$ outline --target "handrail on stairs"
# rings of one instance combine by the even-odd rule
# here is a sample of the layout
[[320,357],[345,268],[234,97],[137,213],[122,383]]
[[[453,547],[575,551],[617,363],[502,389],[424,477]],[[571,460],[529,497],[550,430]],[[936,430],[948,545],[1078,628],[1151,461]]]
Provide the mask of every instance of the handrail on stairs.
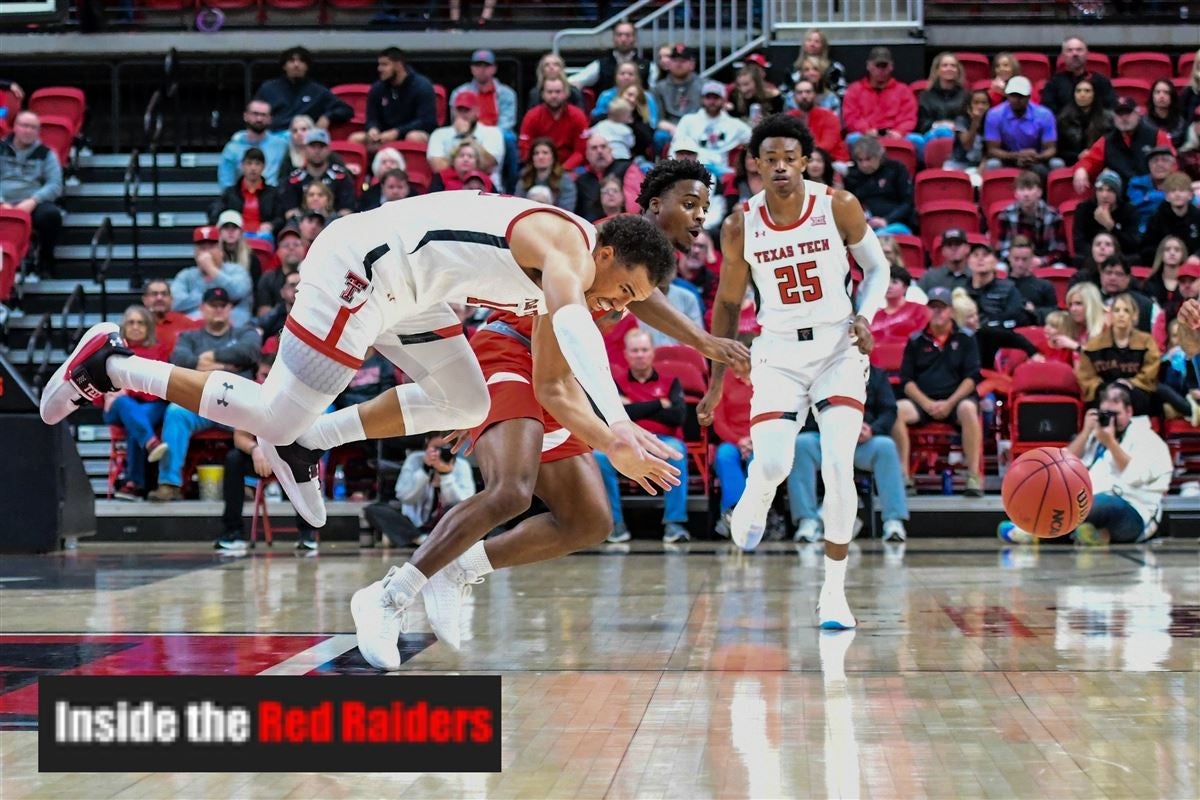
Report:
[[[111,267],[113,256],[113,229],[111,217],[106,216],[94,233],[90,245],[90,264],[93,281],[99,284],[101,300],[101,319],[107,319],[108,309],[108,301],[106,285],[107,272]],[[100,259],[98,254],[101,247],[106,247],[104,259]]]
[[133,267],[130,279],[131,288],[136,289],[140,288],[142,284],[142,277],[140,259],[140,230],[138,205],[139,203],[141,180],[140,149],[136,147],[131,152],[124,176],[124,208],[131,221],[131,240]]
[[[40,398],[42,388],[51,371],[57,367],[52,363],[54,330],[52,315],[47,312],[42,315],[32,332],[26,346],[26,364],[30,365],[37,364],[37,368],[32,376],[31,385],[36,395]],[[40,360],[35,361],[34,354],[40,344],[42,349]]]
[[[69,351],[74,344],[81,338],[85,332],[86,293],[82,284],[76,284],[72,291],[65,301],[61,313],[62,332],[65,337],[63,343],[64,350]],[[72,312],[78,312],[78,322],[73,332],[70,330],[69,317]]]

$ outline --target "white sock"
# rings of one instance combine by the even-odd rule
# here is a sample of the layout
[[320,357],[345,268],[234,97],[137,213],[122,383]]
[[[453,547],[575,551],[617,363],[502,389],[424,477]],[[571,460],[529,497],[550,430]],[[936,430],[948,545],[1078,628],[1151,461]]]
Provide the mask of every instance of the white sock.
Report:
[[115,356],[107,359],[105,367],[109,378],[117,388],[145,392],[166,399],[169,377],[174,366],[170,363],[148,359],[137,356]]
[[844,592],[844,581],[848,559],[834,560],[827,556],[824,558],[825,566],[825,576],[823,589],[835,590],[839,592]]
[[406,563],[394,574],[385,587],[385,591],[391,593],[393,597],[397,594],[403,594],[412,601],[418,596],[423,586],[427,583],[428,579],[412,563]]
[[350,406],[319,417],[309,429],[297,438],[297,443],[307,448],[325,451],[330,450],[337,446],[351,442],[361,441],[367,439],[357,406]]
[[480,541],[475,544],[459,557],[456,562],[461,569],[474,573],[478,578],[495,571],[485,551],[484,541]]

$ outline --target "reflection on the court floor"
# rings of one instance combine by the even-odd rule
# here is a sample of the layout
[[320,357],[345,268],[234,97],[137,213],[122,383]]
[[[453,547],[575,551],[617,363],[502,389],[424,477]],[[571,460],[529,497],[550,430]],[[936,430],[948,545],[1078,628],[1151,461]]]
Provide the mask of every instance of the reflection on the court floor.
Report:
[[831,798],[858,798],[862,796],[860,785],[860,754],[855,734],[854,705],[845,672],[845,656],[857,633],[853,630],[843,631],[823,631],[819,633],[819,650],[823,675],[825,732],[824,739],[825,783],[827,796]]
[[1172,595],[1162,586],[1162,572],[1156,568],[1147,566],[1138,570],[1132,583],[1118,586],[1088,585],[1062,586],[1057,591],[1055,648],[1078,658],[1078,665],[1085,669],[1118,669],[1135,672],[1160,670],[1169,657],[1172,644]]

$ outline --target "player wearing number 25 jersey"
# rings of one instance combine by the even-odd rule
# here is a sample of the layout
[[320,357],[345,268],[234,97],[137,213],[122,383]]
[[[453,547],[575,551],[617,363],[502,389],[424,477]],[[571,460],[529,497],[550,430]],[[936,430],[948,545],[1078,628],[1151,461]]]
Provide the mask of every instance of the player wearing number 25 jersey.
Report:
[[[795,118],[775,114],[755,127],[748,149],[757,162],[765,189],[744,203],[722,225],[723,263],[712,325],[714,336],[734,330],[748,280],[752,280],[759,298],[758,319],[763,331],[751,348],[751,434],[754,456],[749,466],[746,487],[730,518],[730,533],[736,544],[747,550],[755,549],[763,534],[766,516],[777,488],[791,470],[795,438],[811,410],[816,413],[821,432],[822,470],[825,485],[826,575],[819,606],[821,628],[850,628],[856,623],[843,594],[845,560],[857,506],[853,482],[853,454],[861,431],[871,339],[867,322],[881,304],[889,275],[883,253],[855,197],[802,177],[814,142],[806,126]],[[697,410],[700,421],[707,424],[720,397],[724,366],[716,363],[708,393]],[[851,283],[847,247],[865,272],[865,284],[857,316],[850,298]]]

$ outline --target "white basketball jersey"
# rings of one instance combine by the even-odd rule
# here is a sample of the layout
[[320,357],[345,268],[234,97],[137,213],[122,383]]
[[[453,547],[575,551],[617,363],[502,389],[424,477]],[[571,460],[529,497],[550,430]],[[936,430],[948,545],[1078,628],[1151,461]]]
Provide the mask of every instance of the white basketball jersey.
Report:
[[751,268],[751,277],[759,295],[757,320],[765,331],[787,337],[800,328],[845,323],[853,313],[850,293],[851,277],[844,242],[836,225],[832,208],[832,189],[822,184],[805,180],[804,210],[797,222],[789,226],[776,225],[768,212],[765,190],[744,202],[744,257]]
[[439,192],[387,203],[371,211],[347,216],[333,224],[325,235],[336,234],[340,251],[350,248],[355,262],[363,264],[367,280],[391,292],[407,292],[420,309],[445,302],[507,311],[521,316],[547,313],[543,290],[516,264],[507,239],[515,222],[532,213],[549,212],[567,218],[577,226],[589,252],[594,249],[596,238],[595,226],[575,215],[535,201],[468,190]]

